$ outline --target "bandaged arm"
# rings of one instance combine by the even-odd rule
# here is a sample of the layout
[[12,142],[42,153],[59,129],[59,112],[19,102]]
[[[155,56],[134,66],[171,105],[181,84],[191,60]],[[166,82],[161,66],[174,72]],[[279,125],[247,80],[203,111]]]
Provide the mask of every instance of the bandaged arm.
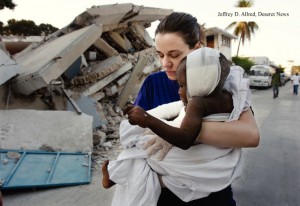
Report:
[[184,106],[182,101],[175,101],[177,102],[173,102],[166,104],[161,105],[153,109],[147,111],[147,113],[159,119],[163,119],[167,120],[172,119],[178,116],[182,107]]

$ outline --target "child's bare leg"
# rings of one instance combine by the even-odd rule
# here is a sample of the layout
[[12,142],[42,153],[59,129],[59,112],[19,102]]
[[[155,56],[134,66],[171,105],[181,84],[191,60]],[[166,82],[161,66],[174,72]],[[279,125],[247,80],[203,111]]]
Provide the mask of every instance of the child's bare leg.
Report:
[[109,160],[105,160],[102,166],[102,181],[103,187],[107,189],[113,186],[114,184],[115,186],[115,182],[111,181],[109,178],[109,173],[107,167],[109,163]]

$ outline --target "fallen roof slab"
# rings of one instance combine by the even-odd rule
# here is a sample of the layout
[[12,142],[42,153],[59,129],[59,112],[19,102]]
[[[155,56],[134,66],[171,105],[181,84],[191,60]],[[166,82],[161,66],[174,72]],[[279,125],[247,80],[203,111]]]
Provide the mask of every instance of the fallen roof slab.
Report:
[[92,25],[87,27],[80,29],[63,36],[57,38],[51,42],[47,42],[41,46],[28,52],[20,56],[15,59],[22,67],[20,74],[12,83],[12,87],[15,91],[25,95],[29,95],[36,90],[49,85],[51,81],[56,79],[68,69],[70,65],[72,65],[77,58],[101,36],[102,32],[102,28],[95,25]]
[[[107,124],[106,122],[101,120],[100,116],[97,111],[97,101],[96,101],[93,99],[88,97],[81,94],[74,100],[83,113],[90,115],[93,117],[93,128],[97,128],[101,126],[103,123]],[[75,111],[74,106],[68,100],[67,105],[67,110],[70,111]]]
[[[111,25],[122,26],[121,23],[123,23],[126,27],[128,22],[141,21],[146,23],[150,23],[154,21],[159,20],[170,14],[173,10],[169,9],[165,9],[149,7],[140,6],[129,3],[124,4],[117,4],[107,5],[95,6],[87,10],[75,18],[75,22],[80,25],[86,24],[89,21],[98,25],[103,25],[105,31],[106,31],[105,27]],[[107,27],[111,30],[112,28]]]
[[0,149],[16,149],[37,150],[46,146],[56,151],[68,151],[72,152],[83,151],[92,151],[93,143],[93,138],[92,127],[93,117],[85,114],[78,115],[77,113],[68,111],[49,111],[27,110],[18,109],[16,110],[0,110]]

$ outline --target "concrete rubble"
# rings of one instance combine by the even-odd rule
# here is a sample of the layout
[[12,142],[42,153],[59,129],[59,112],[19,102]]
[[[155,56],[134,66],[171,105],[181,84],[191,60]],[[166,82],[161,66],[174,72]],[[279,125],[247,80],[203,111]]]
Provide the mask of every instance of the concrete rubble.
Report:
[[0,51],[1,60],[0,73],[0,149],[21,149],[65,151],[83,151],[92,153],[93,170],[98,171],[104,159],[114,159],[122,149],[119,145],[119,123],[123,119],[122,108],[128,103],[132,103],[145,77],[152,72],[157,71],[160,67],[159,59],[155,52],[154,42],[146,30],[154,21],[159,20],[170,14],[172,10],[140,6],[129,4],[119,4],[95,6],[78,15],[70,24],[37,42],[32,43],[20,52],[13,55],[8,54],[2,44]]

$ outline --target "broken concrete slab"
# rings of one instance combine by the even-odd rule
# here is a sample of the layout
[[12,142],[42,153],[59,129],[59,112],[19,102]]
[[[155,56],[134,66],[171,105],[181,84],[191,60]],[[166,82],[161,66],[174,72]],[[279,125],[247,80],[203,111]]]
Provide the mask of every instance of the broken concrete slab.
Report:
[[149,57],[147,56],[141,55],[139,58],[139,60],[132,72],[130,77],[122,91],[120,95],[116,104],[118,107],[123,108],[123,107],[126,103],[127,100],[133,89],[136,84],[137,81],[140,77],[147,62]]
[[132,63],[130,62],[128,62],[125,64],[120,68],[116,71],[107,76],[99,81],[93,84],[82,93],[87,96],[88,96],[93,94],[97,92],[104,87],[117,78],[121,75],[125,73],[131,69],[132,67]]
[[98,49],[105,53],[108,57],[117,56],[119,54],[117,50],[108,44],[104,39],[100,38],[93,44],[98,48]]
[[[81,94],[77,95],[72,95],[74,100],[83,113],[87,114],[93,117],[93,128],[97,128],[99,127],[103,124],[107,124],[107,122],[100,119],[100,117],[97,111],[97,102],[93,99],[88,97]],[[67,105],[67,110],[71,111],[75,111],[75,110],[71,103],[68,100]]]
[[36,90],[49,85],[51,81],[56,79],[68,69],[82,53],[100,37],[102,33],[101,27],[94,25],[89,26],[60,37],[50,42],[47,42],[41,46],[35,49],[25,53],[15,59],[22,67],[20,74],[12,83],[12,87],[15,91],[25,95],[29,95]]
[[150,26],[150,23],[154,21],[159,20],[163,18],[174,11],[170,9],[164,9],[148,7],[140,6],[129,3],[127,4],[117,4],[98,6],[93,7],[89,9],[85,12],[80,15],[75,19],[77,24],[80,24],[84,18],[84,23],[91,22],[97,24],[97,25],[102,24],[103,26],[103,32],[120,28],[128,27],[128,22],[141,21]]
[[98,81],[115,71],[125,64],[125,60],[124,62],[121,57],[119,55],[117,56],[110,57],[99,63],[94,65],[90,66],[91,70],[88,74],[78,76],[71,81],[76,85],[85,84]]
[[133,30],[141,41],[145,41],[148,46],[150,47],[154,47],[155,45],[154,41],[153,40],[149,34],[145,29],[143,25],[139,23],[135,22],[133,22],[132,25]]
[[17,75],[21,68],[19,64],[12,60],[8,55],[8,54],[1,49],[0,50],[0,85],[1,85],[16,75]]
[[0,149],[19,149],[36,150],[42,148],[46,145],[46,146],[55,150],[74,152],[81,151],[86,151],[84,152],[92,151],[93,145],[93,133],[92,124],[93,118],[90,116],[85,114],[77,115],[77,113],[68,111],[47,111],[29,110],[18,109],[14,110],[0,110]]

